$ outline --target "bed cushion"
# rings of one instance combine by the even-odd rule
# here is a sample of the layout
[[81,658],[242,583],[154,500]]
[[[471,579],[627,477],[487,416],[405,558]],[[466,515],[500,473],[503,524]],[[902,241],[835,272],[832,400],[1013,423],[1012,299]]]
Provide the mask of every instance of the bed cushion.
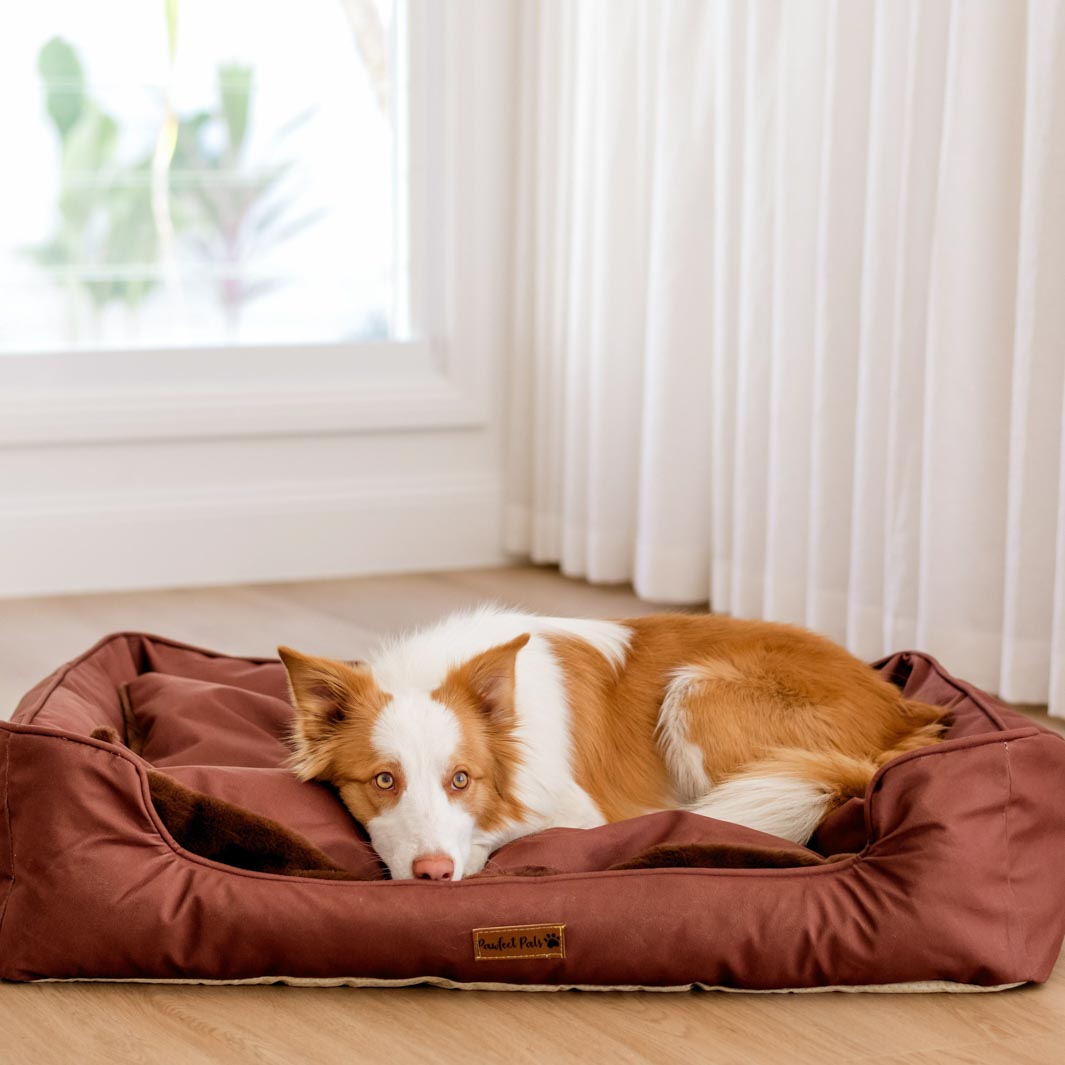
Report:
[[[720,987],[757,990],[873,986],[995,987],[1048,978],[1065,935],[1065,810],[1058,794],[1065,775],[1065,742],[951,675],[925,654],[901,653],[877,665],[908,696],[952,708],[952,723],[945,743],[898,757],[881,770],[864,796],[837,810],[806,848],[724,822],[680,812],[660,813],[587,831],[556,829],[517,840],[493,855],[483,875],[456,883],[388,881],[365,835],[327,786],[299,783],[284,767],[289,710],[283,669],[276,661],[225,656],[156,637],[129,633],[110,636],[32,689],[0,732],[0,977],[7,979],[116,979],[386,983],[425,980],[459,986]],[[298,875],[242,867],[196,851],[198,835],[170,820],[189,794],[201,821],[219,811],[253,842],[265,823],[293,835],[300,861],[321,860],[318,874]],[[774,855],[762,868],[744,867],[750,854]]]
[[287,698],[202,679],[151,672],[140,675],[122,687],[127,743],[156,767],[191,765],[232,766],[273,769],[282,766],[289,752],[285,739],[293,714]]

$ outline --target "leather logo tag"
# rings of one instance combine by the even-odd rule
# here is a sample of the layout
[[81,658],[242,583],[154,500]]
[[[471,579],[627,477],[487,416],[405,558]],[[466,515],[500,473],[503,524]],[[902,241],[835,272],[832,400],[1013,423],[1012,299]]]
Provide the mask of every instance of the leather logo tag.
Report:
[[530,925],[482,928],[474,929],[472,934],[475,960],[505,960],[565,957],[565,926],[560,924],[535,924]]

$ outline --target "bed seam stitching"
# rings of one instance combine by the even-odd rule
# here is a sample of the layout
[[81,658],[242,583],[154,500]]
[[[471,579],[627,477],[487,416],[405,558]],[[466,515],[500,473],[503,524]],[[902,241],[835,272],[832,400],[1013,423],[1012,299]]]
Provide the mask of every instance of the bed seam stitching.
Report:
[[64,683],[73,670],[118,640],[125,639],[135,634],[124,631],[104,636],[84,652],[60,666],[56,670],[52,682],[40,695],[39,701],[25,721],[19,723],[32,724],[54,694]]
[[[1028,971],[1031,971],[1031,960],[1028,953],[1026,937],[1018,926],[1017,909],[1017,901],[1012,881],[1011,869],[1012,869],[1010,820],[1009,813],[1012,802],[1012,768],[1009,748],[1011,744],[1007,741],[1003,743],[1006,775],[1006,795],[1003,807],[1003,823],[1006,855],[1005,872],[1009,904],[1006,915],[1006,924],[1007,942],[1012,954],[1020,954]],[[1015,944],[1019,942],[1019,951]]]
[[88,649],[57,668],[52,683],[41,693],[38,704],[34,707],[29,717],[21,723],[32,724],[47,702],[64,683],[73,670],[116,641],[125,640],[128,646],[130,639],[146,640],[183,650],[189,650],[210,658],[231,658],[255,664],[269,664],[278,660],[253,656],[231,656],[223,652],[201,647],[178,640],[133,630],[121,630],[102,637]]

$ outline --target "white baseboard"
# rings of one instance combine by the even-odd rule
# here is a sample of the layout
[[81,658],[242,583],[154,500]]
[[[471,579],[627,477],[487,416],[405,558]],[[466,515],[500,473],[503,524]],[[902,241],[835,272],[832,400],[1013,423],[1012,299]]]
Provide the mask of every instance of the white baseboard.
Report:
[[125,493],[106,497],[68,496],[27,500],[0,510],[0,598],[8,597],[319,578],[485,566],[501,563],[500,486],[496,478],[475,476],[321,483],[213,490],[192,495]]

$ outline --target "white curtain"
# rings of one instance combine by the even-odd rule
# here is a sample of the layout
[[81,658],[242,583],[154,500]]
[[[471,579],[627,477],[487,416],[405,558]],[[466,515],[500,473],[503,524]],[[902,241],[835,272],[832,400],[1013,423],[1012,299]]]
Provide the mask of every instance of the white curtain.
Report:
[[1065,7],[1059,0],[751,0],[540,0],[520,5],[515,175],[516,241],[509,425],[508,548],[597,581],[633,580],[641,596],[666,602],[709,600],[714,611],[808,624],[868,659],[904,647],[926,648],[956,672],[1013,700],[1065,706]]

